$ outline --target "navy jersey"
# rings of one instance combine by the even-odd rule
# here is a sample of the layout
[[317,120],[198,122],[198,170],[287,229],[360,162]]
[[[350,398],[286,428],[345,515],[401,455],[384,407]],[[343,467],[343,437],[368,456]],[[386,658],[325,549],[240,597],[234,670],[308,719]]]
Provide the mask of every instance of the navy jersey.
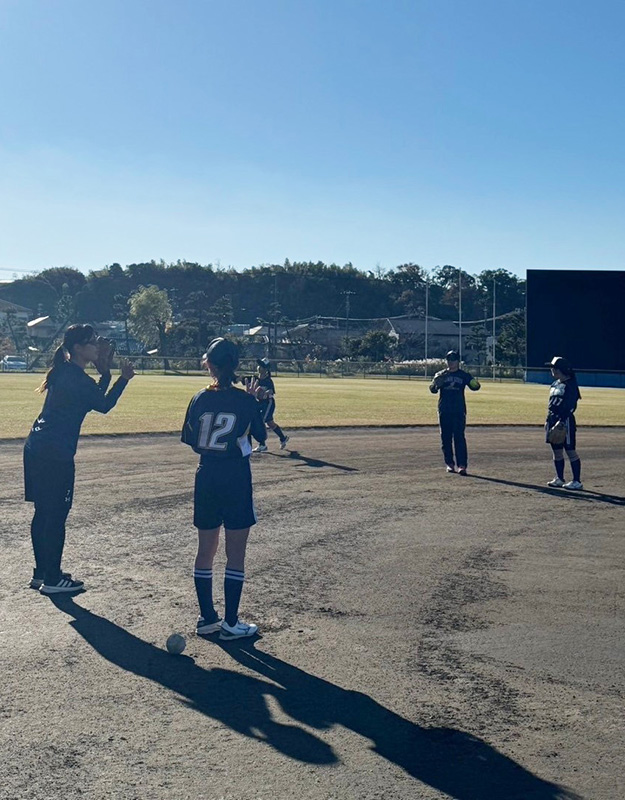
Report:
[[465,389],[474,378],[471,374],[461,369],[454,371],[443,370],[435,375],[429,390],[433,393],[439,392],[438,408],[439,412],[461,412],[466,413],[466,404],[464,395]]
[[559,379],[552,383],[549,394],[547,419],[552,424],[558,421],[565,422],[567,418],[571,416],[576,409],[579,393],[576,383],[570,380],[562,381]]
[[72,460],[76,452],[81,425],[87,413],[93,409],[106,415],[116,404],[128,382],[125,378],[119,377],[110,391],[106,394],[111,378],[110,372],[103,375],[98,383],[73,362],[66,361],[54,370],[51,383],[48,387],[42,411],[34,423],[26,442],[31,453],[54,461],[65,461]]
[[258,380],[258,384],[265,389],[271,391],[272,395],[275,395],[275,386],[271,377],[269,375],[265,377]]
[[249,457],[252,449],[249,437],[249,433],[260,443],[264,443],[266,439],[265,427],[260,414],[259,405],[252,396],[237,388],[231,387],[224,390],[213,388],[203,389],[194,396],[188,407],[180,440],[200,455],[202,463],[216,459]]

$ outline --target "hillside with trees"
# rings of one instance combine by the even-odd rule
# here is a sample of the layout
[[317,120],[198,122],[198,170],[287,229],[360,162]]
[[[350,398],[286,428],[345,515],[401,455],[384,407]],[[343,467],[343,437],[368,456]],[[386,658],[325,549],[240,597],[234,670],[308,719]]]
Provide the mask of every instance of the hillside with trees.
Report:
[[[172,353],[197,353],[209,334],[222,332],[232,322],[250,326],[280,322],[293,326],[299,321],[320,317],[376,319],[406,315],[422,319],[426,314],[426,282],[428,286],[428,316],[445,320],[457,320],[459,315],[459,279],[461,283],[462,319],[468,321],[491,318],[495,285],[497,316],[523,309],[525,304],[525,281],[504,269],[487,270],[473,276],[448,264],[427,272],[417,264],[406,263],[388,271],[365,272],[350,264],[341,266],[319,262],[286,262],[281,264],[255,266],[238,271],[183,261],[169,263],[153,261],[122,266],[115,263],[85,274],[71,267],[47,269],[0,287],[0,298],[31,309],[36,317],[46,315],[61,321],[97,323],[112,320],[122,321],[146,342],[145,331],[132,308],[137,305],[137,293],[150,286],[160,291],[151,300],[169,304],[160,327],[152,327],[158,346]],[[518,323],[508,338],[511,350],[518,349]],[[385,349],[379,341],[374,347],[365,346],[365,351],[379,352]],[[474,334],[475,342],[481,342],[486,335],[486,330]]]

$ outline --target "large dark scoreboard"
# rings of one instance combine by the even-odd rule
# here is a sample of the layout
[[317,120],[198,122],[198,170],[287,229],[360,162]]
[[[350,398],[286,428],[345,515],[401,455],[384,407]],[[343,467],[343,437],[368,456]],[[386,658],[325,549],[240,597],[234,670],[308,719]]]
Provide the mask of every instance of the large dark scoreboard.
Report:
[[526,303],[527,319],[527,369],[540,368],[555,355],[566,356],[576,370],[607,371],[625,371],[625,271],[528,270]]

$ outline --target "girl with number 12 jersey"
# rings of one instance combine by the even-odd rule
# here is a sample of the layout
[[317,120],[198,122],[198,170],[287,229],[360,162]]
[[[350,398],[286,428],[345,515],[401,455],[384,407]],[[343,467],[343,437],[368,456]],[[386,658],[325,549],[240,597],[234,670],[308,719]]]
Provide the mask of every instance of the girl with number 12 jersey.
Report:
[[[219,337],[211,342],[204,357],[204,364],[214,378],[213,384],[195,395],[187,410],[181,437],[182,442],[190,446],[201,457],[195,477],[194,502],[194,524],[198,531],[198,548],[194,570],[194,580],[200,611],[196,631],[201,635],[220,632],[220,639],[234,639],[255,635],[258,626],[244,623],[238,620],[238,609],[244,581],[244,561],[250,527],[256,523],[249,458],[251,451],[250,435],[263,445],[266,439],[266,432],[257,401],[252,395],[233,386],[236,379],[235,370],[238,365],[238,352],[234,343]],[[225,620],[220,618],[213,605],[213,562],[219,542],[219,532],[224,526],[227,563],[224,580]]]

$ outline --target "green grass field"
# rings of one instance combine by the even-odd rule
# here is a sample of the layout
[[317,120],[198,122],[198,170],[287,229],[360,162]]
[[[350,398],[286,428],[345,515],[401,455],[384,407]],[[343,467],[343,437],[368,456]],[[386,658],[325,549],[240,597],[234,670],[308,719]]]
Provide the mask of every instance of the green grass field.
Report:
[[[427,382],[419,380],[339,379],[308,377],[276,378],[277,398],[276,420],[285,428],[326,426],[391,425],[419,425],[436,424],[436,397],[429,392]],[[189,399],[207,383],[203,377],[138,375],[131,382],[115,409],[105,416],[94,413],[87,416],[82,433],[110,434],[176,431],[180,429]],[[480,392],[467,394],[469,424],[540,425],[544,419],[548,390],[546,386],[516,383],[493,383],[485,381]],[[44,398],[34,391],[42,379],[42,375],[26,374],[20,375],[0,374],[0,438],[21,438],[26,436],[31,424],[41,407]],[[576,416],[580,425],[625,426],[625,391],[617,389],[582,388],[583,397]]]

